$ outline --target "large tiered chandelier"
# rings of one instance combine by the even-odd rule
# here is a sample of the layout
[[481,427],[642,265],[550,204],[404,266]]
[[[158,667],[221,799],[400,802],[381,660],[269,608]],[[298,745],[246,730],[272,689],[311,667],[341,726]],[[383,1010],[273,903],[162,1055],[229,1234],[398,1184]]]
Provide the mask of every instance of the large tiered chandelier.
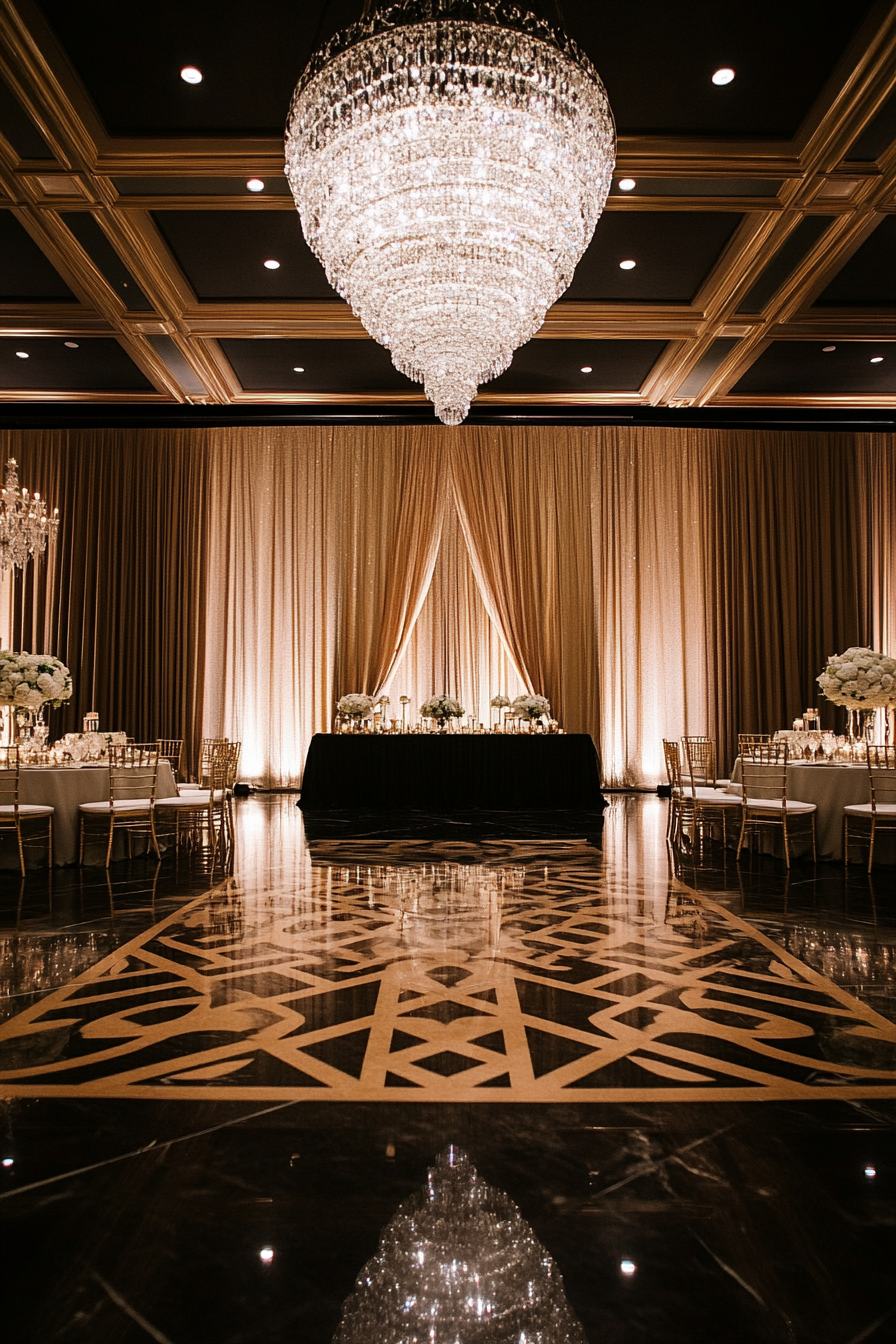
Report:
[[362,1270],[353,1293],[346,1302],[333,1344],[410,1344],[414,1341],[448,1344],[585,1344],[585,1335],[566,1298],[563,1282],[554,1262],[508,1195],[484,1182],[464,1153],[451,1147],[429,1171],[425,1189],[402,1204],[382,1234],[378,1251]]
[[37,493],[31,494],[19,486],[16,460],[11,458],[7,463],[4,486],[0,492],[0,574],[13,567],[23,567],[32,558],[39,559],[45,551],[48,543],[54,544],[59,525],[57,508],[50,517],[46,504]]
[[589,59],[564,35],[535,15],[498,0],[399,0],[365,17],[313,56],[296,89],[287,125],[286,170],[307,240],[339,294],[348,301],[369,333],[390,350],[397,369],[423,384],[442,422],[459,425],[480,385],[507,369],[514,351],[539,331],[548,309],[566,289],[594,230],[608,194],[615,155],[615,129],[605,90]]

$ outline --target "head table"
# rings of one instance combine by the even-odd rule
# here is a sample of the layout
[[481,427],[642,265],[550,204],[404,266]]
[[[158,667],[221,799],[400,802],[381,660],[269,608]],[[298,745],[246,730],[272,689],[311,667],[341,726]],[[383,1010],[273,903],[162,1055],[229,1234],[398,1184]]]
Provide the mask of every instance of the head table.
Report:
[[364,808],[377,810],[423,808],[503,810],[581,808],[600,809],[604,805],[595,746],[588,734],[317,734],[311,739],[305,765],[300,806],[304,809]]
[[[107,765],[96,764],[64,767],[24,766],[20,770],[19,803],[47,805],[54,807],[53,826],[54,866],[78,863],[80,808],[81,803],[109,800],[109,773]],[[177,788],[169,762],[159,760],[156,794],[158,799],[177,796]],[[0,868],[18,868],[18,857],[14,837],[0,848]],[[85,849],[85,863],[102,865],[105,860],[105,844],[95,842]],[[113,859],[122,858],[127,854],[124,834],[118,834],[113,851]],[[37,846],[28,846],[25,857],[29,868],[47,860],[37,858]],[[139,838],[134,841],[135,853],[142,842]]]
[[[789,762],[787,766],[787,793],[790,800],[816,804],[816,836],[818,859],[842,861],[843,810],[845,806],[870,802],[869,772],[866,764]],[[876,846],[876,855],[882,861],[894,861],[892,836],[881,836]],[[731,775],[731,784],[739,787],[742,776],[741,761],[738,757]],[[793,843],[793,853],[799,857],[809,852],[810,846],[801,840]],[[857,846],[852,852],[853,861],[858,861],[860,852]]]

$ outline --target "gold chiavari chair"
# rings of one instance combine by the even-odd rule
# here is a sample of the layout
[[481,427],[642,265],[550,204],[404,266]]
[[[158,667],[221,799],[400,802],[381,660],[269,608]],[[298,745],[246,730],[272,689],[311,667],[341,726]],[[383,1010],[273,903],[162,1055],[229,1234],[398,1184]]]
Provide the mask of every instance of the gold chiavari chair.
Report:
[[[2,746],[0,750],[0,832],[15,832],[17,841],[21,876],[25,876],[26,871],[24,851],[25,844],[46,845],[48,849],[48,862],[51,869],[53,861],[53,824],[54,808],[48,805],[24,804],[19,801],[20,773],[19,750],[17,746]],[[33,823],[36,834],[24,833],[23,828],[27,826],[30,832]],[[46,840],[41,837],[40,832],[46,823]]]
[[203,765],[203,781],[207,787],[184,790],[175,797],[156,800],[154,813],[160,824],[174,824],[172,832],[175,850],[184,842],[210,849],[213,865],[220,847],[223,851],[232,837],[232,823],[228,790],[228,782],[232,768],[232,744],[225,742],[209,753]]
[[208,779],[211,762],[218,748],[229,743],[229,738],[205,738],[201,744],[198,777],[195,782],[186,782],[178,784],[179,793],[199,789],[204,789],[208,787]]
[[896,746],[880,746],[868,745],[867,754],[871,799],[869,803],[844,806],[843,827],[843,852],[844,864],[849,864],[849,847],[868,843],[869,849],[867,871],[871,873],[877,832],[887,830],[896,831]]
[[706,826],[721,822],[723,842],[727,839],[727,817],[731,809],[740,807],[740,798],[715,788],[699,784],[690,773],[682,771],[680,750],[677,743],[664,740],[664,752],[671,785],[675,817],[668,834],[673,843],[682,844],[689,831],[694,835],[689,847],[702,847]]
[[742,797],[742,821],[737,853],[738,861],[746,838],[768,829],[782,829],[786,866],[790,869],[790,841],[795,831],[808,827],[811,834],[813,863],[816,861],[815,804],[788,799],[787,793],[787,744],[768,742],[755,744],[750,754],[741,758],[743,792]]
[[170,766],[176,783],[181,767],[183,739],[158,739],[157,744],[160,760],[167,760]]
[[684,750],[684,761],[691,779],[701,787],[726,788],[730,781],[726,778],[717,778],[716,744],[713,738],[701,735],[684,735],[681,740]]
[[755,748],[762,747],[772,743],[773,739],[770,733],[738,733],[738,754],[742,758],[753,754]]
[[80,804],[81,819],[79,860],[83,865],[85,843],[93,836],[105,837],[107,844],[105,867],[109,866],[116,831],[126,831],[129,857],[133,834],[141,834],[147,837],[157,857],[161,857],[155,826],[154,808],[159,756],[157,744],[140,744],[114,745],[109,747],[109,801]]

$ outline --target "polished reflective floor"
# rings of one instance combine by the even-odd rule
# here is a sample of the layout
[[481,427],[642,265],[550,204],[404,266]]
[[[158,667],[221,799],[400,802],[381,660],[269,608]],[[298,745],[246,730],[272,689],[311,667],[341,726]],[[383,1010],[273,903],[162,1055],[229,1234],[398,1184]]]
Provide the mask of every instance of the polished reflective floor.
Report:
[[112,869],[0,878],[4,1002],[0,1030],[0,1207],[6,1252],[6,1316],[13,1340],[224,1342],[229,1341],[541,1341],[546,1344],[714,1340],[881,1344],[896,1337],[896,872],[826,865],[784,867],[768,857],[736,865],[724,849],[673,862],[665,844],[666,804],[652,796],[612,795],[602,830],[534,819],[474,829],[426,824],[402,838],[384,824],[309,828],[287,795],[241,800],[233,872],[209,872],[198,859],[123,862]]

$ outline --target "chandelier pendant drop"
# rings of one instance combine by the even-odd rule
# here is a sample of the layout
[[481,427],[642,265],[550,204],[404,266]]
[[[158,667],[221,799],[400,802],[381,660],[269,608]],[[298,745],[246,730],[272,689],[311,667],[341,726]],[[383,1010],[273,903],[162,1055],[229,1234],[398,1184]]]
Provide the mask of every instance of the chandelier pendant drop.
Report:
[[49,542],[51,547],[55,542],[59,524],[58,509],[54,509],[52,517],[48,513],[47,506],[38,493],[31,495],[19,486],[16,460],[11,458],[7,463],[4,487],[0,491],[0,574],[14,567],[23,568],[30,559],[40,560]]
[[548,309],[567,288],[604,207],[615,162],[615,129],[605,89],[587,57],[566,37],[538,18],[501,0],[398,0],[338,35],[313,58],[296,88],[286,129],[286,170],[308,244],[323,264],[330,283],[351,306],[371,336],[390,350],[396,369],[423,385],[444,424],[461,424],[480,385],[507,369],[514,351],[539,331]]

